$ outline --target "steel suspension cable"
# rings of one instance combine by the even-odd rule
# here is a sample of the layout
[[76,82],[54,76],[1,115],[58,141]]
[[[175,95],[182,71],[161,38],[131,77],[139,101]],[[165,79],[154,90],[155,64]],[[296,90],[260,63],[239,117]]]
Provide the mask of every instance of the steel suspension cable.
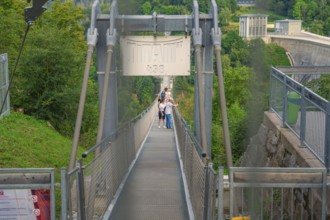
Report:
[[204,95],[203,91],[204,91],[202,75],[202,65],[201,50],[201,46],[200,44],[196,44],[195,47],[196,58],[197,68],[198,88],[198,95],[199,109],[199,113],[201,132],[201,139],[203,151],[206,155],[206,157],[209,157],[211,155],[207,155],[208,150],[206,137],[206,133],[205,114],[204,99]]
[[220,104],[222,115],[223,128],[225,145],[226,150],[227,166],[228,168],[233,166],[232,157],[231,147],[230,138],[229,128],[227,114],[226,103],[224,85],[223,75],[222,71],[221,54],[221,46],[219,45],[215,45],[216,61],[217,66],[218,80],[220,95]]
[[79,139],[81,128],[82,121],[87,91],[87,87],[90,70],[90,68],[94,47],[94,45],[88,45],[87,55],[85,69],[83,81],[80,98],[77,116],[75,127],[73,140],[71,153],[69,165],[69,170],[73,169],[75,165],[76,157],[78,146]]

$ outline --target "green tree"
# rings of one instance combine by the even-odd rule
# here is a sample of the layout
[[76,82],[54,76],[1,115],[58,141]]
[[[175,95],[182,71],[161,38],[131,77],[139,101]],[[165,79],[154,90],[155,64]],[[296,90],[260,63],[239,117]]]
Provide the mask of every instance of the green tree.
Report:
[[142,14],[147,15],[153,14],[152,13],[152,7],[149,1],[148,1],[144,3],[141,7]]
[[243,105],[248,101],[251,96],[251,94],[249,90],[249,86],[250,82],[254,77],[253,78],[253,73],[251,69],[247,67],[243,66],[234,68],[231,67],[224,69],[224,73],[226,97],[227,105],[230,106],[235,103],[237,103],[242,106]]
[[308,8],[307,9],[307,4],[302,0],[298,0],[294,6],[293,11],[293,17],[296,19],[305,20],[306,15]]
[[307,11],[305,21],[309,22],[314,20],[317,15],[319,11],[319,9],[317,3],[313,1],[312,1],[307,4],[308,11],[307,9]]
[[25,7],[27,6],[26,2],[22,1],[10,0],[0,0],[0,28],[1,32],[0,37],[0,54],[8,53],[9,65],[9,71],[11,74],[11,70],[15,62],[21,43],[23,39],[25,28],[25,24],[23,12]]
[[248,53],[247,45],[245,41],[240,37],[237,31],[238,30],[232,30],[225,34],[223,39],[222,42],[222,47],[224,51],[224,53],[229,55],[228,56],[230,57],[231,63],[232,66],[236,66],[243,65],[247,63]]
[[310,28],[311,28],[310,31],[317,34],[322,35],[323,33],[324,26],[324,22],[319,20],[314,20],[309,24],[311,25]]
[[329,101],[330,101],[330,76],[329,74],[327,75],[322,75],[320,81],[320,86],[318,91],[316,91],[319,95],[323,97]]
[[324,21],[323,30],[323,34],[324,32],[326,36],[330,36],[330,17],[328,18]]
[[219,15],[218,13],[219,21],[219,26],[221,27],[228,26],[230,21],[231,15],[232,14],[229,8],[220,8]]
[[23,53],[17,73],[18,77],[13,83],[12,92],[12,102],[14,107],[23,107],[26,113],[48,121],[63,134],[70,136],[73,132],[79,98],[82,75],[84,67],[86,48],[84,37],[84,31],[79,21],[83,16],[81,9],[74,6],[74,4],[69,2],[62,3],[54,2],[51,9],[48,9],[44,14],[31,29],[26,42],[26,48]]

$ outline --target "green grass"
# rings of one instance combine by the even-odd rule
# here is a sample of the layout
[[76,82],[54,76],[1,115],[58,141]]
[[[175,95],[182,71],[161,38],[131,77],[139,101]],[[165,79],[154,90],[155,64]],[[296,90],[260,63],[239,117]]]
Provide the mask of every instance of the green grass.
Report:
[[[1,119],[0,120],[0,168],[55,168],[55,179],[58,184],[60,181],[60,169],[63,167],[68,167],[71,151],[72,141],[62,136],[52,128],[49,127],[45,121],[38,120],[30,116],[25,115],[21,113],[14,112],[9,115]],[[58,217],[60,213],[60,188],[56,186],[56,216]],[[77,156],[80,157],[84,150],[79,148]]]
[[[68,167],[70,156],[72,141],[62,136],[52,128],[48,127],[47,122],[38,120],[34,118],[20,113],[14,112],[9,115],[1,119],[0,120],[0,168],[55,168],[58,181],[61,167]],[[81,148],[78,152],[78,156],[80,156],[83,150]]]

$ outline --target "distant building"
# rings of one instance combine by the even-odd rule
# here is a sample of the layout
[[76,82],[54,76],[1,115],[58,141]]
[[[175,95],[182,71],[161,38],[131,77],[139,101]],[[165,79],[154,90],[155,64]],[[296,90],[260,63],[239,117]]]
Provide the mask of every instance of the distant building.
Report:
[[252,6],[256,5],[256,4],[255,0],[238,0],[237,3],[238,5],[243,6]]
[[285,19],[287,20],[279,20],[275,21],[275,33],[285,35],[295,35],[300,33],[301,31],[301,25],[302,21],[300,20],[291,20]]
[[248,14],[244,15],[241,15],[239,19],[240,23],[239,30],[239,35],[244,38],[255,38],[262,37],[260,38],[267,36],[267,21],[268,15],[258,14]]

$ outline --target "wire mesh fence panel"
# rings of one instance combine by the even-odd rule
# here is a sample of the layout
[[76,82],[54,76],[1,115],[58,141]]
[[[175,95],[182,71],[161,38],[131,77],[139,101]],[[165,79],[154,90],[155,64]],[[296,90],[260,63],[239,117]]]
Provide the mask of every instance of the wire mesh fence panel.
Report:
[[301,110],[301,94],[294,90],[288,86],[287,87],[286,89],[287,93],[287,102],[286,106],[285,115],[287,126],[291,128],[296,134],[299,138],[300,136],[300,130],[303,129],[301,121],[302,117]]
[[191,133],[190,128],[180,115],[177,109],[174,109],[173,113],[176,130],[176,134],[178,138],[180,152],[187,184],[188,186],[190,196],[195,219],[212,219],[216,216],[215,200],[217,185],[217,178],[211,164],[204,164],[207,163],[201,156],[200,146]]
[[[102,141],[83,154],[83,158],[79,160],[75,169],[68,174],[68,213],[69,219],[99,219],[103,217],[106,212],[116,193],[128,172],[130,166],[135,158],[138,151],[155,117],[157,109],[156,101],[152,106],[134,119],[117,129],[116,132],[103,139]],[[84,160],[88,163],[83,164]],[[78,177],[82,177],[81,181]]]
[[111,155],[111,148],[110,146],[105,149],[102,153],[95,157],[93,161],[84,167],[84,182],[81,184],[84,184],[84,190],[86,210],[86,215],[87,219],[92,219],[97,216],[99,217],[103,215],[103,211],[107,208],[105,200],[107,196],[111,198],[113,195],[112,191],[113,187],[111,187],[112,183],[112,177],[108,176],[112,172],[109,172],[111,168],[112,158],[107,156]]
[[230,169],[231,185],[231,195],[230,199],[232,202],[230,209],[231,217],[240,216],[248,216],[252,219],[260,220],[267,219],[325,219],[326,215],[326,169],[321,168],[317,169],[311,168],[244,168],[236,167]]
[[145,112],[142,113],[142,115],[135,119],[134,120],[135,124],[134,125],[134,133],[135,147],[137,153],[140,148],[142,143],[155,117],[157,112],[158,112],[158,107],[156,102],[154,102],[152,106]]
[[314,154],[318,156],[320,160],[324,162],[325,160],[324,149],[325,145],[326,127],[326,113],[321,109],[316,106],[311,102],[310,101],[306,101],[306,117],[305,136],[305,140],[306,144],[314,153]]
[[77,218],[78,209],[77,206],[77,201],[78,197],[77,193],[77,169],[74,169],[74,170],[68,173],[67,178],[67,197],[68,201],[67,216],[68,219],[72,219]]
[[218,182],[218,178],[215,171],[213,170],[211,162],[208,168],[209,176],[209,180],[207,186],[208,195],[207,209],[207,213],[208,219],[214,219],[216,215],[216,202],[217,192]]
[[192,205],[194,209],[195,213],[195,218],[198,219],[203,219],[204,210],[204,206],[205,186],[205,170],[204,165],[196,151],[193,151],[192,162],[192,176],[191,181],[192,181],[191,185],[190,192],[192,199]]
[[271,75],[271,90],[270,95],[271,93],[270,100],[270,108],[279,115],[279,116],[283,118],[283,111],[284,113],[283,106],[283,82],[278,78],[273,75]]

